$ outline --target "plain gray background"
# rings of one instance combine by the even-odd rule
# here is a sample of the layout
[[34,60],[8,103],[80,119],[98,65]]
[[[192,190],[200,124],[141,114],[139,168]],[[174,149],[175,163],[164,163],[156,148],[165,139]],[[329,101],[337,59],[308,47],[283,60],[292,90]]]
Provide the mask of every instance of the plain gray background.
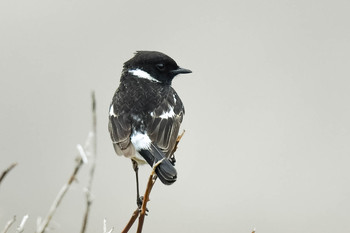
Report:
[[[0,0],[0,154],[0,171],[16,161],[19,165],[5,178],[0,187],[0,229],[15,214],[19,220],[25,213],[30,215],[24,232],[34,232],[37,217],[46,215],[53,200],[73,169],[77,143],[83,143],[91,127],[90,90],[96,90],[98,122],[98,160],[93,188],[94,200],[87,232],[102,232],[102,220],[107,217],[108,227],[115,226],[115,232],[120,232],[136,207],[134,174],[129,160],[115,156],[107,129],[109,103],[118,84],[123,62],[131,58],[136,50],[158,50],[170,55],[182,66],[193,70],[193,74],[179,76],[172,83],[185,104],[186,114],[182,128],[187,130],[177,153],[178,180],[173,186],[165,186],[157,181],[148,206],[151,211],[145,221],[144,232],[250,232],[255,227],[259,233],[332,232],[349,232],[350,188],[349,160],[350,144],[350,93],[349,88],[350,42],[350,1],[305,0],[301,1],[170,1],[14,0]],[[86,185],[89,164],[78,175],[79,182],[73,185],[53,219],[54,232],[79,232],[85,205],[83,189]],[[141,168],[141,182],[143,191],[150,169],[147,165]]]

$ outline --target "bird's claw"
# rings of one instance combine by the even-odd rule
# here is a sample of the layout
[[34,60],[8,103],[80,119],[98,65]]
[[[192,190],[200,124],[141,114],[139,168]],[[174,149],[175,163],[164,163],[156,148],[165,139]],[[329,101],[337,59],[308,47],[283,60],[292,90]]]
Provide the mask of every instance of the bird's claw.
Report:
[[[137,203],[139,211],[141,211],[144,198],[143,196],[139,196],[141,197],[137,198]],[[149,212],[149,211],[146,207],[146,215],[147,217],[147,212]]]
[[174,154],[169,158],[170,163],[174,166],[175,166],[176,160]]

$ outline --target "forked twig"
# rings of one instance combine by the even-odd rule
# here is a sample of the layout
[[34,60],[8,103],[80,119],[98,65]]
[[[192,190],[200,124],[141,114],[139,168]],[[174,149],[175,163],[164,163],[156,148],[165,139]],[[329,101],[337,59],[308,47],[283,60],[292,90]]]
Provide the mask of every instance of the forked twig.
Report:
[[147,203],[149,200],[149,196],[151,192],[153,186],[155,182],[157,177],[155,174],[155,171],[156,167],[164,160],[160,160],[154,165],[151,173],[149,177],[145,193],[143,199],[142,203],[141,210],[138,208],[134,211],[129,221],[121,233],[127,233],[130,229],[134,223],[137,218],[139,217],[139,221],[138,225],[137,232],[138,233],[142,232],[143,222],[144,224],[144,218],[146,214],[147,208]]
[[[121,233],[127,233],[130,229],[138,217],[139,217],[138,227],[137,229],[137,233],[141,233],[142,231],[144,220],[146,213],[147,207],[147,202],[149,201],[149,197],[152,189],[157,177],[155,174],[155,171],[156,167],[164,160],[159,160],[153,167],[150,175],[148,181],[145,193],[142,204],[141,209],[136,209],[133,213],[129,221]],[[178,147],[178,145],[181,139],[185,132],[185,130],[183,130],[183,132],[178,136],[173,150],[171,154],[172,155],[174,154]]]
[[81,232],[84,233],[86,229],[87,223],[90,207],[92,200],[90,191],[91,189],[92,181],[95,169],[96,145],[96,104],[94,92],[92,94],[92,102],[93,128],[93,132],[89,134],[86,142],[84,147],[79,144],[76,146],[80,156],[77,158],[75,167],[68,181],[61,189],[57,195],[49,210],[49,212],[43,221],[38,220],[37,228],[35,233],[44,233],[63,198],[69,189],[74,180],[75,180],[78,173],[83,164],[88,162],[87,156],[85,150],[85,149],[90,143],[91,138],[93,137],[93,160],[91,168],[90,173],[87,189],[86,200],[87,198],[87,209],[85,213]]
[[0,177],[0,184],[1,182],[4,178],[17,164],[18,163],[14,163],[12,164],[8,167],[8,168],[3,171]]

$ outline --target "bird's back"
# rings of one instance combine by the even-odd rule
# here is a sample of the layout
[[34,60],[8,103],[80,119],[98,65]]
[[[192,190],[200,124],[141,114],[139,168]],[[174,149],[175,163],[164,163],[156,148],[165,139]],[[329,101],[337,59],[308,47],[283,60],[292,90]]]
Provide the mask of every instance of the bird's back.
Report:
[[[113,135],[117,142],[122,141],[123,147],[130,143],[130,137],[136,132],[146,132],[154,144],[162,150],[168,157],[173,149],[183,117],[184,112],[184,108],[181,100],[174,89],[169,85],[163,85],[146,80],[135,78],[131,76],[125,76],[121,78],[121,82],[117,90],[114,95],[111,107],[122,125],[118,131],[118,135]],[[112,130],[110,125],[110,132],[113,140]],[[110,118],[110,121],[116,120]]]

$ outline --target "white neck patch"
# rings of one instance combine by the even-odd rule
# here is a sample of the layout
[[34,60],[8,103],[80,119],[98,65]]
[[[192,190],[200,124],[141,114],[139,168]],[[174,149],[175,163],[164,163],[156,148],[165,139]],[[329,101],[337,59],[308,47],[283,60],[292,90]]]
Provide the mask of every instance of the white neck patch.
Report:
[[148,73],[140,69],[134,69],[132,70],[128,70],[128,72],[139,78],[141,78],[149,80],[154,82],[158,82],[159,83],[160,81],[154,78]]

